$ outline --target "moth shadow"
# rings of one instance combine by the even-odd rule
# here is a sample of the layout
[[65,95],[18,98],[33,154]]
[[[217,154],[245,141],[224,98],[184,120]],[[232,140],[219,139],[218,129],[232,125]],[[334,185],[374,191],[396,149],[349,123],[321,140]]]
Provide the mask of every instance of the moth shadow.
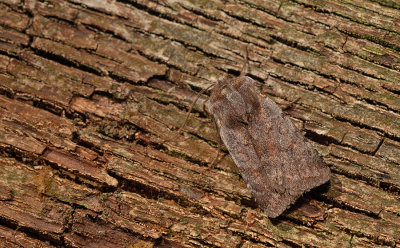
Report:
[[[314,188],[307,192],[297,199],[295,203],[293,204],[278,217],[276,218],[270,218],[271,224],[277,225],[286,220],[291,219],[296,216],[300,216],[308,218],[318,218],[324,215],[324,208],[319,205],[323,204],[320,202],[326,202],[326,199],[332,197],[338,197],[341,193],[342,183],[336,178],[331,176],[331,179],[326,183]],[[320,204],[314,204],[318,202]]]

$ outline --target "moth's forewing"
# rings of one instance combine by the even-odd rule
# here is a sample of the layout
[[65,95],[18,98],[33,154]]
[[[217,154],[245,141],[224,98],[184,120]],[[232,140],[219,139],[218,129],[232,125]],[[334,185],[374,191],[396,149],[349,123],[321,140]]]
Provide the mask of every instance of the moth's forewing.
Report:
[[228,78],[219,82],[213,90],[208,103],[208,109],[216,121],[221,138],[239,169],[241,174],[259,205],[269,217],[277,217],[292,204],[305,192],[328,181],[330,177],[330,171],[312,146],[276,104],[269,98],[264,99],[259,96],[255,82],[250,77]]

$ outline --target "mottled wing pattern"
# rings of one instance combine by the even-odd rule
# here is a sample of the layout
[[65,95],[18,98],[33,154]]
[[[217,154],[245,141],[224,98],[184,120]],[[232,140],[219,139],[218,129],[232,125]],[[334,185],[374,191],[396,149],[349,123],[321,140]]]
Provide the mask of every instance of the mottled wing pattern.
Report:
[[292,204],[305,192],[328,181],[330,176],[330,170],[323,162],[319,155],[311,145],[276,104],[269,98],[263,99],[259,96],[255,82],[248,76],[222,80],[214,89],[208,103],[208,109],[215,119],[219,128],[221,138],[229,151],[242,176],[257,202],[267,215],[271,217],[277,217]]

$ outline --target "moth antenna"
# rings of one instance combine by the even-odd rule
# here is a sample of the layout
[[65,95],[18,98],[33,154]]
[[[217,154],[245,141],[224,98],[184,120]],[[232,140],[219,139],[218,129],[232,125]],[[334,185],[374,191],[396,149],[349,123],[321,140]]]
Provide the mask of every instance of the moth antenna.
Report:
[[242,68],[240,73],[240,77],[245,76],[248,66],[248,46],[246,46],[245,49],[245,55],[244,64]]
[[[183,124],[178,130],[178,134],[180,134],[187,123],[187,122],[189,119],[191,112],[192,111],[194,106],[199,99],[201,95],[202,94],[209,89],[215,85],[213,84],[209,86],[208,87],[203,89],[198,93],[196,98],[192,104],[191,105],[185,119]],[[170,141],[171,140],[166,140],[166,142]]]

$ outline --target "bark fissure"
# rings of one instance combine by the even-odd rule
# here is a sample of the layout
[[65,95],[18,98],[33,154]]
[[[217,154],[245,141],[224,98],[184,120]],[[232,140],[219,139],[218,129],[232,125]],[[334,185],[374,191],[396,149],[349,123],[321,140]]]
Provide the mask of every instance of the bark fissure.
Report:
[[[310,0],[264,1],[160,1],[126,0],[110,1],[0,0],[0,226],[0,242],[9,247],[87,247],[91,245],[114,247],[302,247],[394,247],[399,245],[400,189],[400,108],[400,58],[399,54],[400,30],[394,18],[400,15],[400,6],[393,1],[333,1],[316,2]],[[276,220],[268,219],[252,197],[229,154],[224,150],[215,164],[211,164],[220,149],[218,135],[203,106],[211,90],[198,97],[199,92],[225,77],[240,75],[246,47],[248,51],[248,76],[256,80],[262,94],[271,96],[318,151],[333,172],[330,183],[308,194]],[[183,133],[178,133],[190,108],[192,112]]]

